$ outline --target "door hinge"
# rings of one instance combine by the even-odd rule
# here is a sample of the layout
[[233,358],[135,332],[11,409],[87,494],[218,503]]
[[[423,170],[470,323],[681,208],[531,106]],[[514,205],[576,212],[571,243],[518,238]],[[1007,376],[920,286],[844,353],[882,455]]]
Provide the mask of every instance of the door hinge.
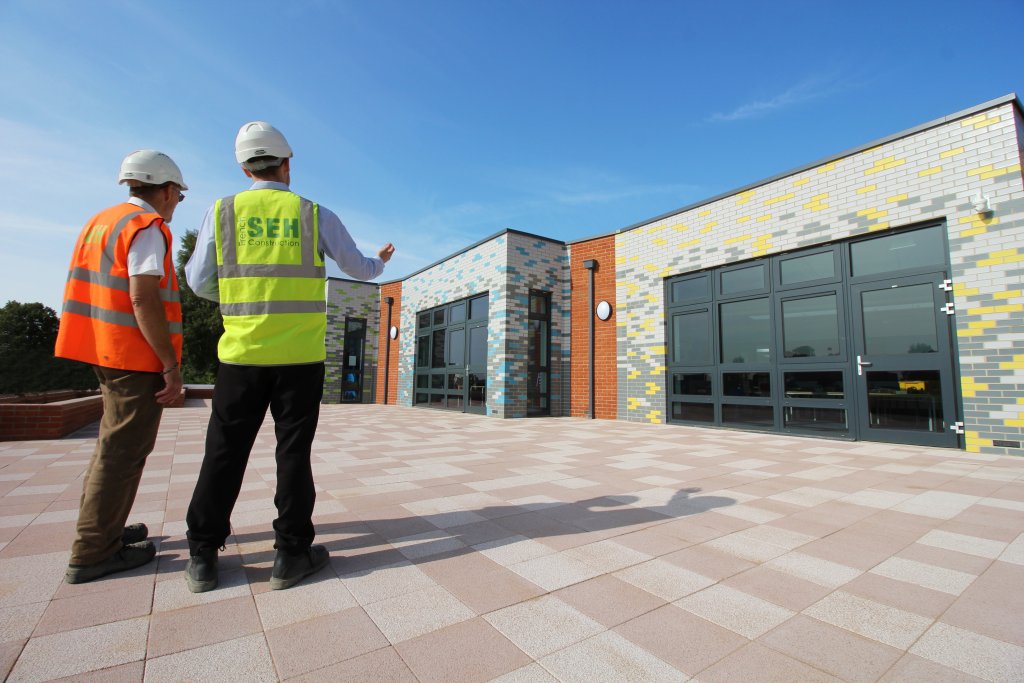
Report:
[[953,422],[950,426],[950,429],[956,433],[961,435],[965,433],[964,423],[962,421]]
[[955,315],[955,304],[951,302],[946,304],[942,307],[939,310],[947,315]]
[[940,289],[948,292],[953,290],[953,285],[951,279],[944,279],[938,287]]

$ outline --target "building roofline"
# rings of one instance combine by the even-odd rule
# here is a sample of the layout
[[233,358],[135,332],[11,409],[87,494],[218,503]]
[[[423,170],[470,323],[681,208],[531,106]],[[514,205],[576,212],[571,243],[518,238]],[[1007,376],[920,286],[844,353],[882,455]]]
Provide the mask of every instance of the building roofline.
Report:
[[607,237],[645,226],[657,221],[700,207],[785,178],[862,152],[963,118],[1012,102],[1018,111],[1024,114],[1021,102],[1014,92],[964,110],[930,121],[825,158],[772,176],[685,206],[609,232],[569,241],[570,245]]
[[381,285],[402,282],[433,268],[447,261],[474,249],[505,234],[514,234],[542,240],[546,242],[565,245],[565,241],[539,235],[511,228],[506,228],[490,235],[466,247],[402,277],[379,283]]

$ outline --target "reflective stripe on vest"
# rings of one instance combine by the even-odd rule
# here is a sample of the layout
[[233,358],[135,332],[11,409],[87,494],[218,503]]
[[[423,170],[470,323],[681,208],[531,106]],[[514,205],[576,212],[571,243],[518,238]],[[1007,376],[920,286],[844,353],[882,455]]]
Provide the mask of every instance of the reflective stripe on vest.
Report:
[[168,245],[163,264],[165,272],[159,288],[172,345],[180,362],[182,331],[180,298],[170,252],[171,233],[157,214],[141,210],[135,205],[124,203],[95,215],[80,233],[69,269],[55,355],[118,369],[159,372],[164,366],[150,347],[138,325],[130,295],[130,279],[127,273],[127,257],[131,243],[140,230],[156,225]]
[[317,205],[293,193],[279,190],[251,190],[218,201],[214,209],[220,303],[225,331],[218,345],[218,355],[222,362],[252,365],[285,365],[323,361],[326,356],[324,341],[326,331],[325,268],[319,246]]

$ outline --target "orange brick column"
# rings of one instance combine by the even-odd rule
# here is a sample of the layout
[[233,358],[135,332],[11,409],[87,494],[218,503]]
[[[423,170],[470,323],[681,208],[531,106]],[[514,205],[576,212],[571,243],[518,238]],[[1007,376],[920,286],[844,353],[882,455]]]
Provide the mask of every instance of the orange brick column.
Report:
[[584,260],[594,260],[598,263],[594,271],[594,307],[603,300],[612,304],[612,316],[603,322],[594,316],[595,349],[594,354],[594,397],[595,417],[603,419],[617,419],[617,372],[615,250],[615,236],[610,235],[570,244],[570,272],[572,297],[571,318],[571,416],[588,417],[590,386],[590,358],[589,341],[590,329],[589,288],[590,272],[583,265]]
[[[378,348],[379,359],[377,365],[377,374],[375,403],[385,403],[384,397],[385,391],[385,369],[388,369],[387,386],[387,404],[396,404],[398,386],[399,356],[399,339],[389,340],[388,308],[386,300],[389,296],[393,298],[390,326],[400,327],[402,281],[381,284],[380,291],[381,300],[380,309],[380,334]],[[390,354],[388,354],[388,344],[390,340]],[[390,358],[386,359],[387,354]]]

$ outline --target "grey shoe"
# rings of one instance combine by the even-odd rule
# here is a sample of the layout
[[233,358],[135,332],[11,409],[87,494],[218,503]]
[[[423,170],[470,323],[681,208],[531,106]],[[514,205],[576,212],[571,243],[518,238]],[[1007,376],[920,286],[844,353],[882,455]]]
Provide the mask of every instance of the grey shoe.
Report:
[[70,584],[76,584],[89,582],[107,575],[136,568],[150,562],[156,554],[155,546],[149,540],[144,542],[125,545],[111,557],[101,562],[90,565],[79,565],[69,564],[65,576],[65,581]]
[[136,523],[125,526],[122,538],[123,545],[131,545],[145,541],[148,537],[148,527],[143,523]]
[[185,577],[189,590],[194,593],[204,592],[215,589],[218,584],[218,551],[214,549],[205,549],[190,557],[186,568]]
[[286,589],[296,584],[306,577],[315,573],[327,565],[329,561],[329,555],[327,549],[321,545],[313,545],[307,550],[295,555],[288,554],[278,549],[270,580],[270,589],[275,590]]

